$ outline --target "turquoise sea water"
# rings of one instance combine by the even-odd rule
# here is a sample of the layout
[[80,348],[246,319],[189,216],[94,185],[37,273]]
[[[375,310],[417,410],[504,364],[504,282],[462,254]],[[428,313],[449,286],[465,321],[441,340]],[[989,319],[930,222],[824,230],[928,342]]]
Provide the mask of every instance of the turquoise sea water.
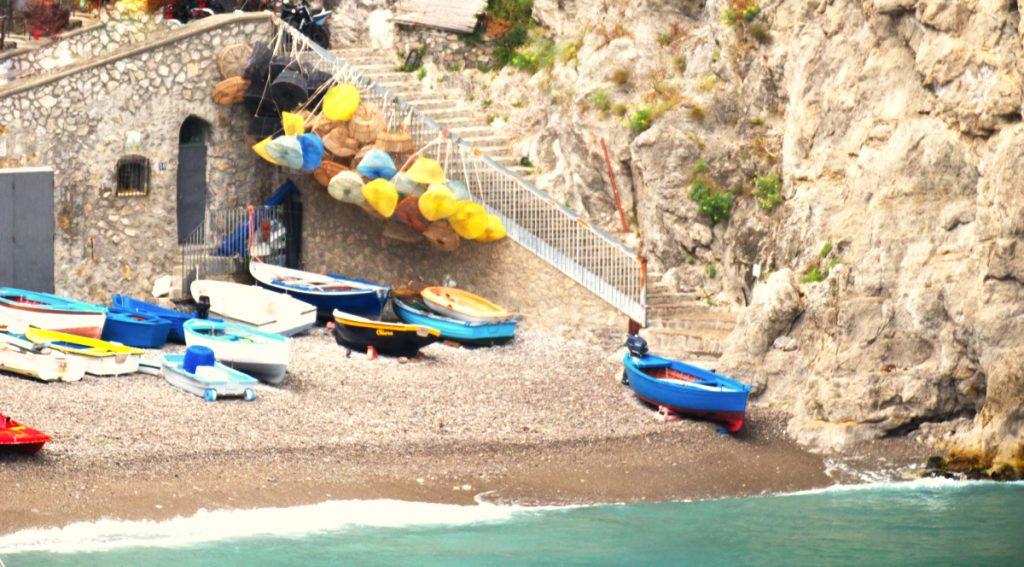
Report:
[[9,567],[155,565],[232,567],[258,565],[318,566],[323,565],[761,565],[812,566],[837,565],[1024,566],[1024,483],[999,484],[931,479],[904,483],[843,487],[802,493],[709,501],[552,508],[527,508],[487,505],[459,506],[387,501],[342,501],[295,508],[207,512],[163,522],[102,522],[72,525],[62,529],[31,530],[0,537],[0,559]]

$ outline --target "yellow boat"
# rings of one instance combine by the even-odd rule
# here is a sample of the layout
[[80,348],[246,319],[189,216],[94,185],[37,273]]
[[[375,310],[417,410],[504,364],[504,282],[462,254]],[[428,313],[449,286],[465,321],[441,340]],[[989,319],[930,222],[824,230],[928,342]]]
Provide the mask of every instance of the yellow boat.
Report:
[[105,341],[59,332],[29,327],[24,336],[31,342],[49,347],[81,360],[86,364],[86,373],[98,376],[107,376],[134,373],[138,371],[143,350]]
[[459,320],[471,323],[493,323],[506,320],[513,316],[503,308],[486,299],[466,291],[449,287],[434,286],[422,289],[421,296],[431,310],[439,314]]

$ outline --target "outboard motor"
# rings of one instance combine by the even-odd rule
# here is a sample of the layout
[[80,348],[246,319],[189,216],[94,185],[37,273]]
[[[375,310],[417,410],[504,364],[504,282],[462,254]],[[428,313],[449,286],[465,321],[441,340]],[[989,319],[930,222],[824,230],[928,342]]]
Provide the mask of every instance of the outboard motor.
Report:
[[326,50],[330,48],[330,40],[329,21],[332,12],[321,8],[314,14],[311,10],[307,0],[275,0],[270,6],[270,10],[277,14],[286,23],[295,28]]
[[205,295],[201,295],[197,304],[197,318],[205,320],[209,318],[209,313],[211,306],[209,297]]
[[631,356],[637,357],[637,358],[645,356],[649,351],[647,341],[638,335],[629,335],[625,344]]

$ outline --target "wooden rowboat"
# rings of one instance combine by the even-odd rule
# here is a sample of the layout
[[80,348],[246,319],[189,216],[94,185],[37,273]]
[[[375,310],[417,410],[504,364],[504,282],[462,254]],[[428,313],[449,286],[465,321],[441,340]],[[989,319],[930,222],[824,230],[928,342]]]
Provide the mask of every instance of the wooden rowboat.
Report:
[[18,329],[18,333],[8,332],[8,328],[0,325],[0,370],[49,382],[54,381],[63,381],[68,382],[81,380],[85,373],[87,365],[84,361],[43,345],[36,344],[20,335],[25,329]]
[[285,379],[288,362],[290,343],[289,339],[281,335],[263,332],[248,326],[232,323],[199,319],[194,319],[185,323],[186,344],[190,346],[201,345],[210,348],[214,353],[217,360],[269,384],[280,385]]
[[624,358],[624,382],[629,384],[638,397],[650,403],[677,413],[693,415],[724,423],[727,431],[738,432],[743,426],[747,401],[751,387],[736,380],[686,363],[646,353],[646,343],[637,337],[631,337],[628,344],[630,351]]
[[415,357],[419,350],[425,346],[441,340],[441,333],[433,328],[421,325],[412,325],[371,320],[335,310],[332,332],[338,344],[350,349],[365,352],[371,347],[379,354],[398,357]]
[[138,369],[143,350],[132,347],[55,331],[30,328],[25,333],[25,337],[34,343],[60,351],[71,357],[80,358],[86,365],[86,373],[97,376],[110,376],[135,373]]
[[432,311],[451,318],[471,323],[493,323],[507,320],[513,316],[503,308],[482,297],[460,289],[448,287],[435,286],[423,289],[421,293],[423,299]]
[[374,319],[380,318],[384,306],[391,292],[390,286],[331,274],[325,275],[268,264],[252,260],[249,265],[250,273],[258,284],[274,291],[287,294],[307,303],[316,306],[320,317],[329,319],[335,309],[351,314]]
[[427,326],[439,330],[442,338],[473,346],[488,346],[504,344],[512,339],[517,325],[516,320],[506,320],[488,323],[470,323],[432,313],[419,294],[408,294],[400,296],[396,294],[392,299],[392,306],[397,317],[408,324]]
[[210,312],[228,321],[245,324],[265,332],[289,336],[306,331],[316,323],[317,310],[315,306],[282,293],[278,293],[256,286],[213,280],[194,280],[190,287],[191,295],[198,304],[203,296],[209,298]]
[[12,288],[0,288],[0,322],[8,321],[21,322],[31,326],[43,329],[54,330],[96,339],[101,336],[106,316],[104,308],[55,295]]

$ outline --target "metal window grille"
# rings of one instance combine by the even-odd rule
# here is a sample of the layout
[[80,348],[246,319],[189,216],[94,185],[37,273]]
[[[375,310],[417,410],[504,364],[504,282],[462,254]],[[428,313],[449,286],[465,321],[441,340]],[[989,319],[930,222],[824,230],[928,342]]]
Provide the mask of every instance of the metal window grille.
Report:
[[[645,261],[637,252],[593,225],[527,181],[509,170],[454,134],[448,134],[449,143],[433,145],[424,155],[449,165],[448,178],[465,182],[473,198],[502,220],[509,237],[641,325],[646,325],[647,313]],[[380,108],[388,123],[400,123],[403,130],[410,134],[419,149],[448,131],[444,127],[367,77],[332,53],[324,50],[293,28],[282,23],[275,43],[290,52],[292,56],[317,69],[330,72],[336,81],[352,84],[359,89],[362,101]]]
[[148,194],[150,171],[149,160],[142,156],[127,156],[120,159],[117,164],[117,183],[115,195],[119,197],[144,196]]

